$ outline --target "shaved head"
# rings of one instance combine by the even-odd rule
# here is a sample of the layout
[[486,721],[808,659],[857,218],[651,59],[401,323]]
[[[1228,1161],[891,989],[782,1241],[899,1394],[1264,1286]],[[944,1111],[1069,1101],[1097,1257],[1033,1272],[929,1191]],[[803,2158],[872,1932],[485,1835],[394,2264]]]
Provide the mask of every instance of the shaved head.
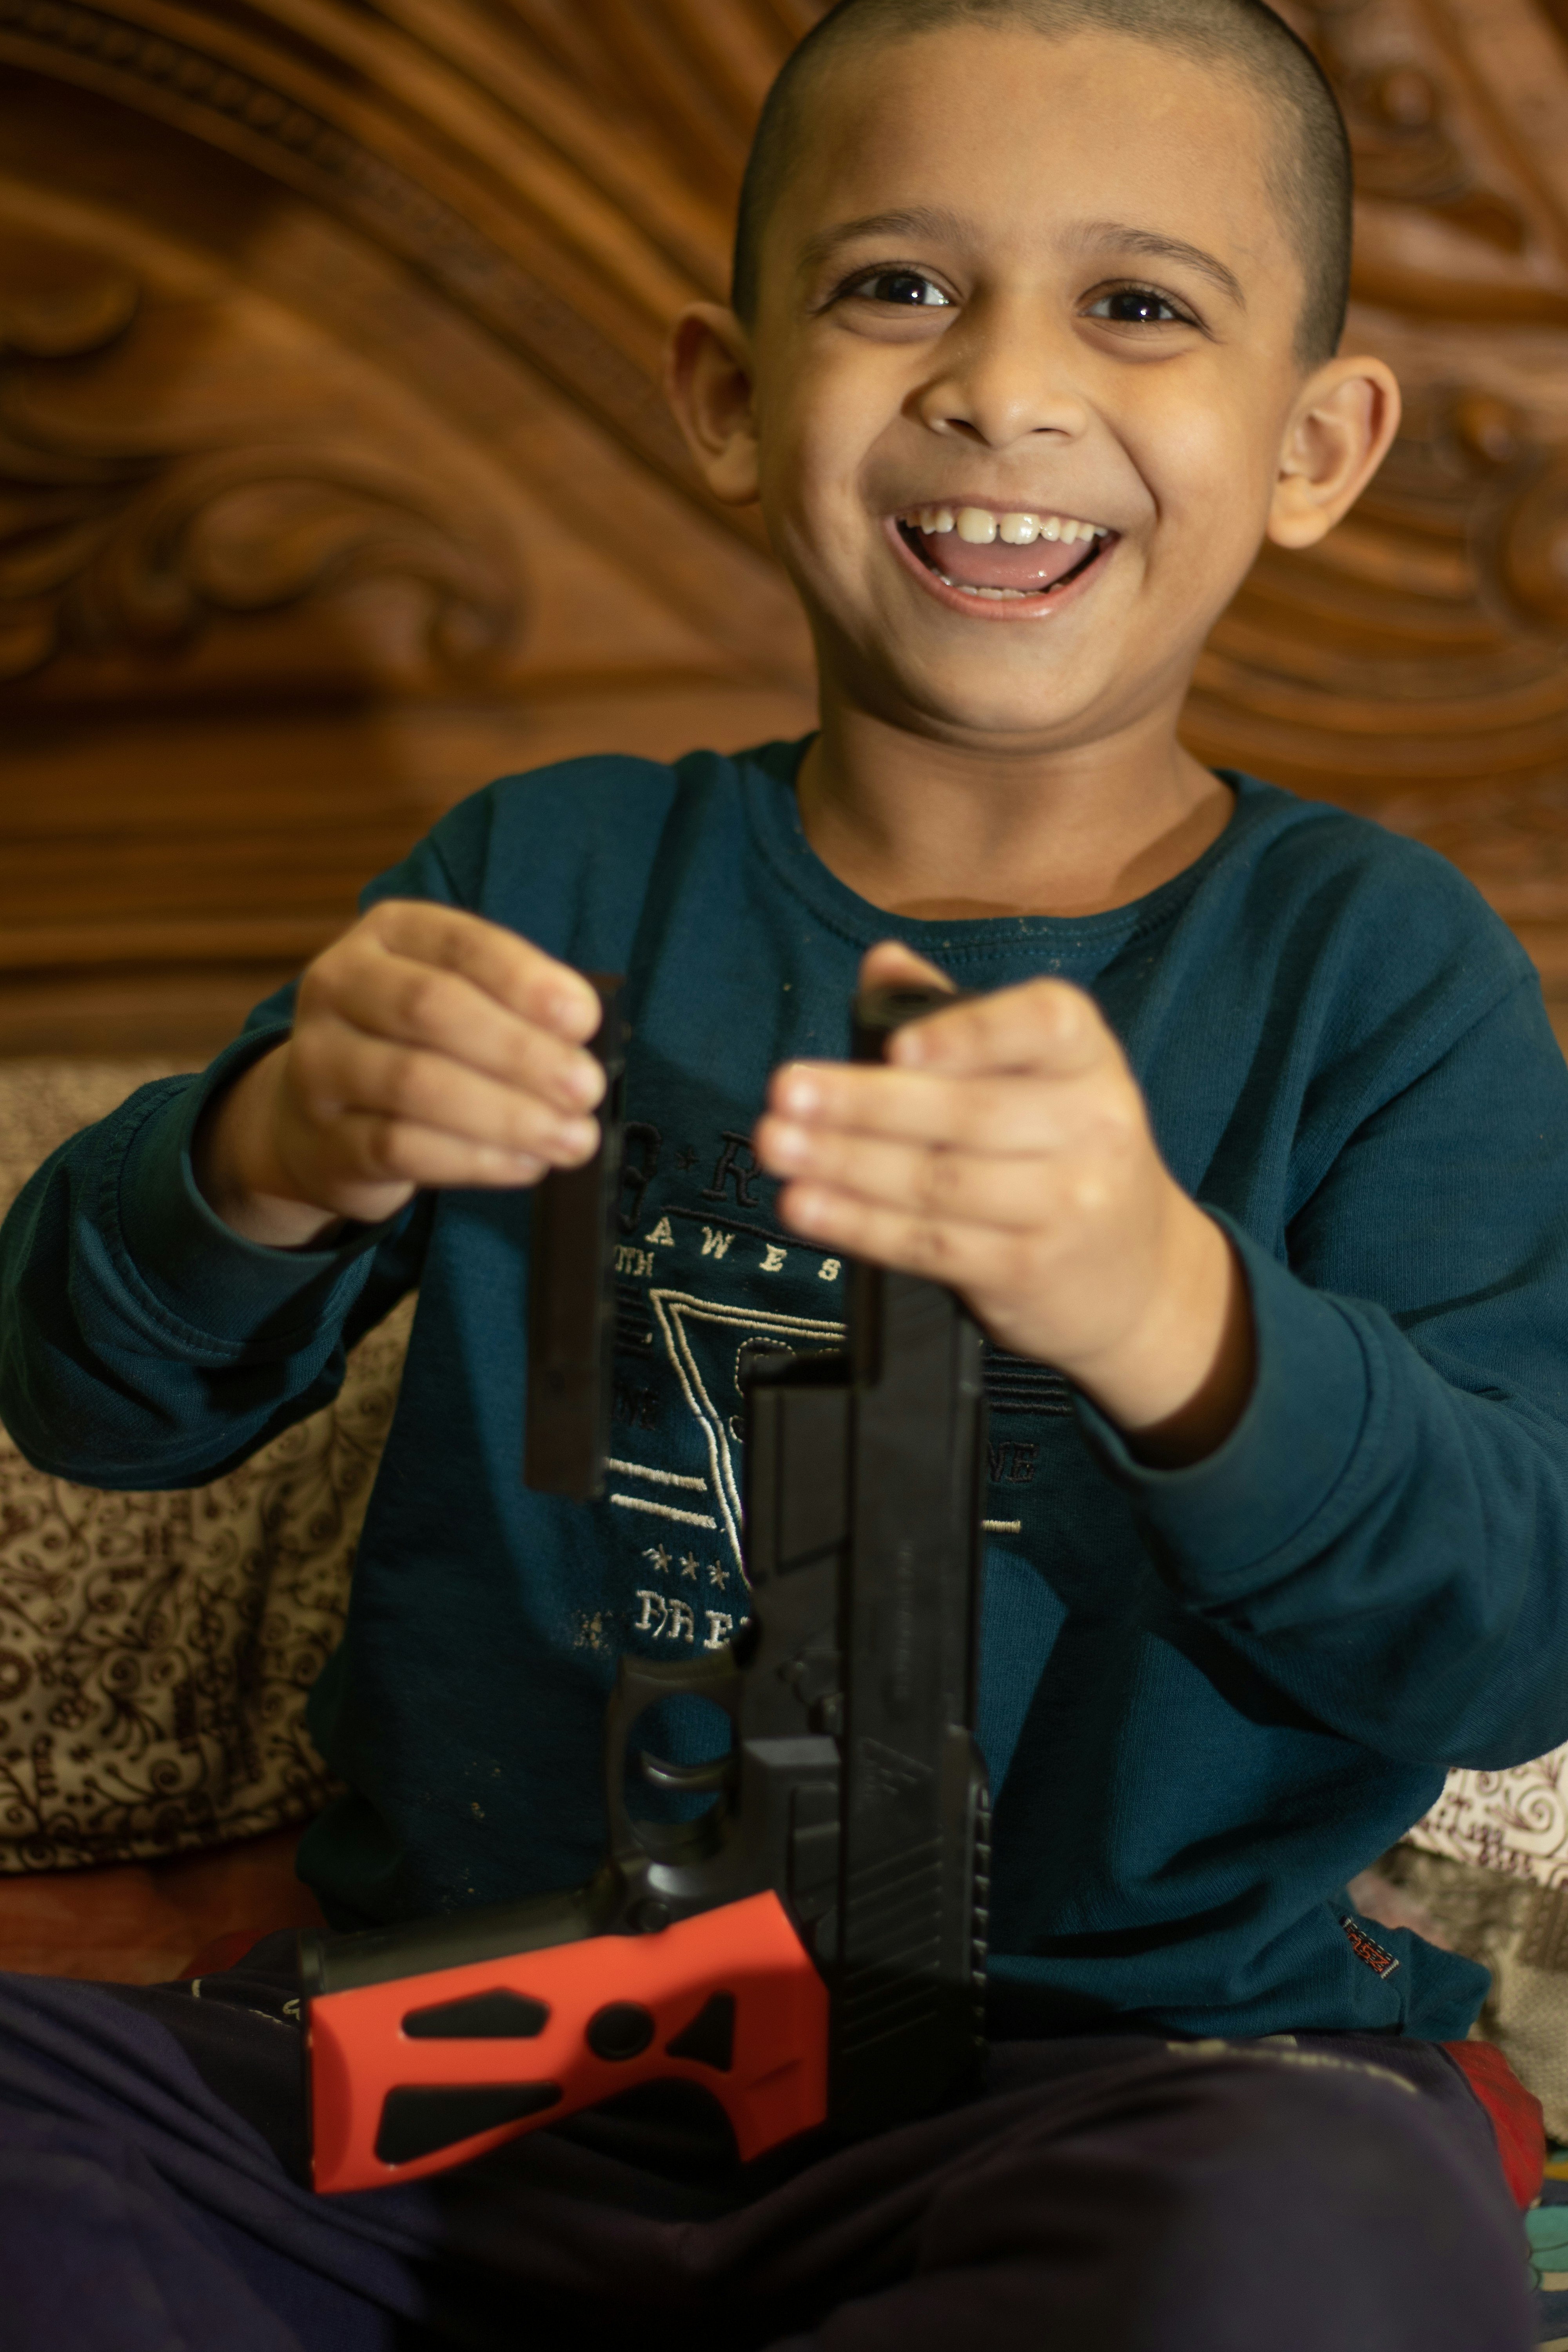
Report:
[[1304,293],[1296,351],[1303,368],[1316,367],[1337,352],[1348,300],[1353,185],[1349,141],[1336,99],[1310,51],[1264,0],[839,0],[788,58],[768,95],[754,138],[742,192],[734,259],[732,307],[750,324],[759,298],[762,246],[774,205],[812,135],[812,98],[819,77],[847,54],[952,28],[1033,29],[1048,42],[1098,30],[1177,52],[1250,88],[1276,117],[1279,135],[1267,143],[1265,168],[1270,196],[1302,272]]

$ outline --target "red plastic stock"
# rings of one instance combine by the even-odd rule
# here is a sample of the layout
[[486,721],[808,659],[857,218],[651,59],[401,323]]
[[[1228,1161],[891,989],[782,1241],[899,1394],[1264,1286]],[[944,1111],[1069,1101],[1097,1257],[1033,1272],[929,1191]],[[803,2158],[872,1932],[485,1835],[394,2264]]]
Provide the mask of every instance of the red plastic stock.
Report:
[[[724,2106],[743,2161],[821,2122],[826,2117],[828,1992],[776,1895],[765,1892],[640,1937],[606,1936],[319,1996],[309,2006],[315,2189],[331,2193],[374,2188],[437,2172],[648,2080],[678,2078],[699,2084]],[[533,2104],[533,2110],[394,2158],[472,2114],[489,2097],[496,2107]]]

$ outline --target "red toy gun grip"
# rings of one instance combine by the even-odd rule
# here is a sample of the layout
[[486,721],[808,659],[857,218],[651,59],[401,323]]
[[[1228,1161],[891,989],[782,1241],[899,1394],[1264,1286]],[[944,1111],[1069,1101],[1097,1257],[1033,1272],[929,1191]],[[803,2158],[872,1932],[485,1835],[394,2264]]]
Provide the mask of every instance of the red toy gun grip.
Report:
[[825,2120],[827,2103],[828,1992],[775,1895],[764,1892],[639,1937],[605,1936],[316,1996],[309,2011],[315,2189],[341,2192],[408,2180],[465,2162],[508,2139],[653,2079],[697,2082],[724,2106],[743,2161]]

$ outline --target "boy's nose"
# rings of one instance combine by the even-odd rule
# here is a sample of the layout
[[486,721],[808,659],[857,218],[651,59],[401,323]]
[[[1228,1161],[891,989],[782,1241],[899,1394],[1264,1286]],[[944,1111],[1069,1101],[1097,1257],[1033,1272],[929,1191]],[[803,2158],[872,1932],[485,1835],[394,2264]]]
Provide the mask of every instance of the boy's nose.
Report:
[[916,407],[921,422],[933,431],[996,448],[1039,433],[1073,440],[1086,430],[1089,411],[1073,379],[1071,341],[1015,314],[967,320],[957,332],[943,338],[938,365],[918,396]]

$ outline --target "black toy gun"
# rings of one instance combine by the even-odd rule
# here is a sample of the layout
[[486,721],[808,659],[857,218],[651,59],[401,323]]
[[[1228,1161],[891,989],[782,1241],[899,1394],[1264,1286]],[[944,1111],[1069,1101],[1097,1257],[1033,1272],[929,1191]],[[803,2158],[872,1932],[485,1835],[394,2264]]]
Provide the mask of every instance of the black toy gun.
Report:
[[[823,2123],[852,2136],[893,2126],[975,2086],[981,2063],[989,1866],[987,1782],[973,1735],[980,1595],[984,1406],[978,1330],[950,1292],[928,1282],[861,1265],[853,1269],[848,1353],[761,1359],[746,1381],[745,1517],[752,1614],[728,1647],[685,1664],[623,1657],[605,1721],[607,1854],[587,1884],[560,1895],[352,1935],[302,1937],[316,2189],[353,2190],[440,2170],[651,2079],[695,2082],[721,2103],[743,2161]],[[584,1498],[597,1490],[606,1449],[611,1239],[618,1178],[617,1087],[625,1039],[614,982],[598,982],[606,1009],[597,1045],[611,1079],[601,1155],[585,1170],[550,1176],[536,1197],[526,1472],[529,1485]],[[731,1749],[712,1762],[683,1766],[641,1752],[636,1767],[654,1787],[710,1797],[700,1819],[664,1823],[634,1819],[626,1787],[637,1717],[680,1693],[711,1701],[731,1719]],[[868,992],[856,1004],[855,1056],[879,1060],[890,1030],[952,1000],[931,990]]]

